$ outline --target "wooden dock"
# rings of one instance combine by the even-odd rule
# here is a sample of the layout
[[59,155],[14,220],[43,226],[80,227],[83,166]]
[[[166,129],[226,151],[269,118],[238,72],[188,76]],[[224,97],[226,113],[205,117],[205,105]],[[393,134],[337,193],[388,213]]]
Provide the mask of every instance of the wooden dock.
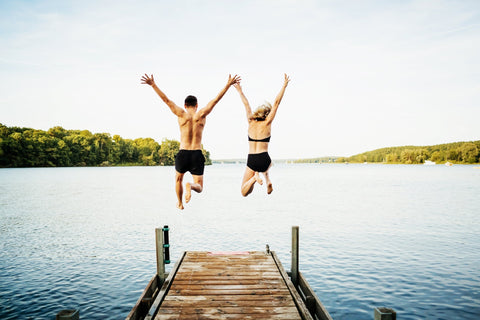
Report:
[[299,271],[296,276],[298,284],[294,284],[280,262],[275,253],[267,248],[266,252],[260,251],[230,252],[206,252],[190,251],[184,252],[164,281],[158,275],[154,276],[126,320],[141,320],[226,319],[281,319],[298,320],[312,319],[331,320],[330,316]]
[[264,252],[235,252],[231,253],[191,252],[187,251],[168,292],[154,320],[194,319],[302,319],[296,306],[293,298],[272,255]]

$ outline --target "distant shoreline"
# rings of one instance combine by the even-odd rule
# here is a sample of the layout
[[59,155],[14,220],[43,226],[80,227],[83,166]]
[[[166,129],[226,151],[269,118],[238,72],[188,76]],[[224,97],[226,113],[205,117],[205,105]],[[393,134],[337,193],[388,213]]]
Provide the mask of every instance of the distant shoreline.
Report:
[[[167,166],[174,165],[176,155],[180,147],[180,142],[164,138],[160,144],[151,138],[124,139],[118,135],[112,136],[108,133],[92,133],[87,130],[67,130],[61,127],[54,127],[46,131],[28,128],[12,127],[3,126],[0,122],[0,168],[42,167],[90,167],[103,166],[107,167],[118,166]],[[460,164],[480,164],[480,140],[425,146],[410,146],[388,147],[366,152],[348,157],[340,156],[327,156],[311,158],[289,159],[273,159],[274,163],[374,163],[397,164],[441,164],[445,163]],[[222,164],[246,164],[246,158],[220,159],[211,161],[210,152],[202,148],[206,165],[213,163]]]
[[[431,166],[438,165],[443,165],[443,166],[447,165],[447,162],[429,163],[411,163],[389,162],[300,162],[293,160],[289,160],[277,159],[279,160],[272,159],[273,164],[317,164],[317,165],[321,164],[344,165],[361,165],[368,164],[373,165],[371,164],[384,165],[420,165],[424,166],[433,165]],[[246,160],[235,160],[229,159],[227,160],[212,160],[212,165],[233,165],[242,164],[246,165]],[[449,162],[453,165],[464,165],[468,166],[469,165],[476,166],[480,165],[480,163],[461,163]]]

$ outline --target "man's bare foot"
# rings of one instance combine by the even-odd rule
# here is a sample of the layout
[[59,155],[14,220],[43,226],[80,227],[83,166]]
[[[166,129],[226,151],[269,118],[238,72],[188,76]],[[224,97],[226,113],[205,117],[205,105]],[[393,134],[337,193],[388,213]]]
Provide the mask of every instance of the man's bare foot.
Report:
[[255,172],[255,176],[254,174],[256,182],[260,184],[261,185],[263,185],[263,181],[260,177],[258,172]]
[[177,204],[177,208],[181,210],[185,209],[184,208],[183,203],[182,202],[178,202]]
[[187,182],[185,186],[185,200],[187,204],[191,199],[191,184]]
[[267,186],[267,194],[271,194],[273,190],[272,182],[271,184],[270,182]]

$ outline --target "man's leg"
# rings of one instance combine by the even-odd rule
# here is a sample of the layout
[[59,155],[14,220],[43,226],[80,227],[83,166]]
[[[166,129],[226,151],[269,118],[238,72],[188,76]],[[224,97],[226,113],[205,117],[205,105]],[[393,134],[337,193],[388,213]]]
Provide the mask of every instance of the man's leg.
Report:
[[203,190],[203,175],[194,175],[192,174],[193,179],[193,183],[186,182],[186,194],[185,199],[187,204],[191,199],[191,190],[193,190],[198,193],[201,193]]
[[180,173],[177,170],[176,172],[176,181],[175,188],[177,196],[177,200],[178,200],[177,204],[177,208],[183,210],[184,208],[182,200],[183,194],[183,184],[182,186],[183,178],[184,174]]

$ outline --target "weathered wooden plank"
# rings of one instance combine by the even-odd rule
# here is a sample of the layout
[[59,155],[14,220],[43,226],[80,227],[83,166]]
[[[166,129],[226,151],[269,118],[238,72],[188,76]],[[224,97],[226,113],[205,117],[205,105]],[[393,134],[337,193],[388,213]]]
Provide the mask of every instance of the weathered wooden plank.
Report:
[[270,277],[274,277],[278,278],[278,272],[268,271],[260,271],[257,273],[255,273],[243,270],[244,271],[232,271],[228,270],[222,271],[211,271],[207,269],[200,272],[194,272],[192,275],[192,271],[186,271],[182,270],[178,272],[178,276],[196,277],[205,276],[203,277],[226,276],[232,276],[230,277],[239,276],[256,276],[257,278]]
[[209,291],[220,290],[274,290],[278,288],[278,283],[273,284],[269,285],[265,284],[249,284],[245,285],[239,284],[193,284],[183,283],[179,284],[175,282],[171,287],[171,291],[180,290],[205,290]]
[[247,289],[241,290],[187,290],[189,289],[181,290],[171,290],[169,294],[174,295],[182,295],[187,296],[194,295],[201,295],[205,296],[212,295],[267,295],[289,295],[290,290],[281,288],[283,289],[271,289],[273,290],[265,289],[251,290]]
[[296,307],[294,302],[290,300],[284,299],[275,299],[275,297],[271,297],[270,299],[265,299],[253,300],[245,299],[245,296],[238,296],[238,298],[235,296],[229,296],[233,299],[225,300],[213,299],[209,299],[206,295],[203,299],[165,299],[162,305],[162,308],[203,308],[208,307],[212,308],[229,307]]
[[298,319],[298,312],[294,313],[276,314],[271,315],[255,314],[251,315],[241,314],[224,314],[220,313],[208,314],[194,314],[196,315],[188,314],[185,315],[181,314],[159,314],[155,320],[193,320],[191,319],[200,320],[291,320]]
[[288,301],[294,303],[290,296],[270,296],[248,295],[233,295],[211,296],[174,296],[168,295],[164,301],[182,301],[186,302],[191,301],[196,301],[200,303],[203,301],[217,301],[221,302],[232,301],[267,301],[276,302],[274,301],[283,302]]
[[167,297],[162,304],[162,308],[172,308],[174,307],[191,308],[215,307],[213,308],[223,307],[296,307],[293,300],[284,298],[283,296],[263,296],[262,299],[255,299],[255,296],[223,296],[228,298],[222,298],[202,296],[187,297],[183,296],[173,296],[171,297]]
[[[184,307],[181,308],[181,314],[210,314],[214,313],[227,314],[251,314],[249,315],[258,314],[268,314],[266,315],[277,314],[294,313],[297,311],[295,306],[291,307],[236,307],[226,306],[224,307],[216,308]],[[178,308],[166,308],[162,307],[157,314],[174,314],[178,313]]]
[[252,267],[259,268],[275,268],[275,264],[269,261],[267,262],[263,260],[246,261],[240,260],[242,261],[237,261],[219,260],[213,259],[210,261],[190,261],[185,264],[183,268],[195,268],[195,269],[207,267],[221,267],[238,268],[249,267],[254,268]]
[[190,264],[185,265],[184,268],[186,270],[190,270],[195,271],[202,270],[208,268],[218,270],[228,269],[231,270],[243,270],[247,271],[266,270],[275,270],[277,266],[270,264],[264,264],[258,265],[252,264],[240,263],[233,265],[226,265],[226,262],[213,262],[209,264],[208,263]]
[[207,252],[197,252],[193,253],[191,250],[189,256],[189,260],[194,260],[219,259],[238,260],[242,260],[262,259],[266,254],[262,252],[253,252],[253,251],[246,254],[241,255],[221,254],[211,254]]
[[212,255],[204,254],[201,256],[198,255],[196,256],[189,255],[189,261],[197,262],[206,261],[259,261],[263,261],[268,263],[269,261],[263,258],[267,255],[265,254],[252,254],[239,256],[229,255]]
[[240,258],[246,256],[261,256],[265,255],[265,253],[260,251],[233,251],[229,252],[229,251],[220,252],[198,251],[190,251],[186,253],[190,254],[189,255],[189,259],[191,257],[207,257],[205,256],[219,257],[226,256],[234,258]]
[[197,262],[208,261],[262,261],[268,263],[269,261],[263,258],[267,255],[265,254],[252,254],[240,256],[224,255],[205,255],[205,254],[202,256],[198,256],[194,257],[190,255],[189,257],[189,261]]
[[175,279],[175,284],[177,285],[181,284],[202,285],[224,285],[222,284],[228,285],[232,283],[242,285],[257,285],[261,284],[270,285],[280,285],[283,283],[281,278],[266,278],[268,279],[260,278],[255,278],[245,279],[240,277],[234,278],[236,277],[230,277],[220,278],[217,277],[213,278],[208,278],[195,280],[189,279]]

